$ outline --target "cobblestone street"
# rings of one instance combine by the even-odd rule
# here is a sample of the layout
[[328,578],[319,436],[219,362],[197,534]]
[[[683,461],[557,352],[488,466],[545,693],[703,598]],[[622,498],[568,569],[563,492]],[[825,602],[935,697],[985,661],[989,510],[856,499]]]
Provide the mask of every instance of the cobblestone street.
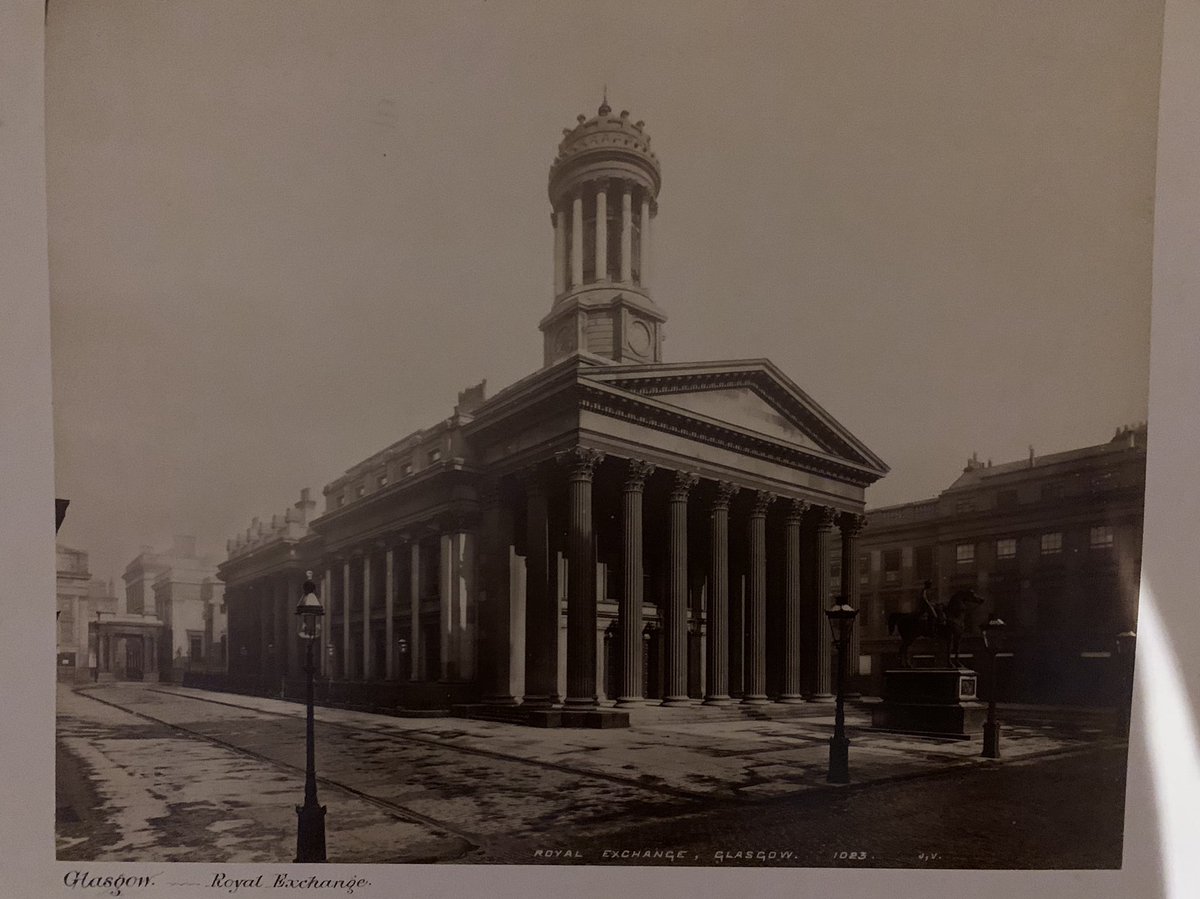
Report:
[[[322,802],[327,805],[330,862],[747,864],[974,867],[1110,867],[1119,865],[1125,748],[1088,716],[1012,711],[1002,762],[979,759],[979,744],[868,732],[862,710],[850,713],[854,785],[830,788],[824,781],[831,708],[805,705],[776,720],[652,708],[640,710],[629,730],[547,730],[448,718],[398,718],[332,709],[317,709],[317,762]],[[113,685],[59,693],[58,757],[58,855],[59,859],[288,862],[294,853],[296,803],[303,796],[303,707],[283,701],[147,685]]]

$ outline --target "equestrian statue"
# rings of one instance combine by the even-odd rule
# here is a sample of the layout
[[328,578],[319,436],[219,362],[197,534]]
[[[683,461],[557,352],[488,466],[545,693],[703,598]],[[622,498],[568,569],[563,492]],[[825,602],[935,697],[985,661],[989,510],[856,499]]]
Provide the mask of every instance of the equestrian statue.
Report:
[[893,612],[887,617],[889,634],[900,636],[900,667],[912,668],[909,654],[911,646],[920,638],[929,638],[945,645],[946,668],[959,668],[959,652],[961,639],[967,628],[967,617],[972,608],[981,604],[985,601],[969,588],[955,592],[945,604],[932,602],[932,583],[926,580],[921,593],[921,607],[916,612]]

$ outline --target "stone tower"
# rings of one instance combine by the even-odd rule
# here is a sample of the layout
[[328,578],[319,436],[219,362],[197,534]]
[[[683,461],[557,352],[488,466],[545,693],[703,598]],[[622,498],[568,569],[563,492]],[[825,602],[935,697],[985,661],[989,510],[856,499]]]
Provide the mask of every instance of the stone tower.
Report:
[[550,171],[549,188],[554,234],[554,299],[551,311],[539,324],[544,336],[544,364],[548,366],[570,355],[581,354],[595,359],[627,363],[662,361],[663,323],[666,317],[652,301],[647,287],[650,257],[650,224],[656,212],[662,172],[641,121],[631,122],[627,110],[615,115],[605,100],[591,119],[579,114],[575,128],[566,129]]

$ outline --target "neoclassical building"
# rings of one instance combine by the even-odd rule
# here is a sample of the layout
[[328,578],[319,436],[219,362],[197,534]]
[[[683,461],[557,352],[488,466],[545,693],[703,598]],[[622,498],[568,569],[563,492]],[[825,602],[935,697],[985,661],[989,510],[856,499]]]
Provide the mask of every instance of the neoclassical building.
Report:
[[553,302],[542,322],[542,368],[490,397],[483,383],[462,391],[450,417],[363,460],[325,487],[321,514],[306,490],[291,509],[232,538],[219,576],[226,582],[231,677],[245,689],[299,676],[301,659],[293,613],[306,569],[315,572],[328,613],[321,651],[323,679],[350,701],[401,706],[468,702],[591,710],[601,704],[799,701],[829,697],[832,648],[823,610],[831,603],[830,567],[837,559],[849,585],[866,488],[887,472],[885,464],[768,359],[681,363],[664,361],[664,312],[651,297],[650,266],[662,171],[643,124],[605,105],[565,132],[548,177],[555,260]]
[[[987,665],[977,626],[993,611],[1007,623],[1007,647],[998,662],[1001,694],[1015,701],[1110,705],[1121,686],[1113,654],[1118,632],[1136,630],[1144,510],[1147,427],[1124,426],[1104,443],[1043,455],[1030,450],[1026,458],[994,465],[972,456],[948,487],[934,498],[871,510],[860,541],[857,580],[860,596],[863,661],[859,685],[865,692],[879,692],[883,670],[896,664],[897,639],[887,632],[890,613],[916,611],[923,583],[930,580],[937,600],[965,587],[974,589],[986,602],[972,619],[962,655],[985,672]],[[913,652],[917,664],[932,664],[935,648],[919,643]]]

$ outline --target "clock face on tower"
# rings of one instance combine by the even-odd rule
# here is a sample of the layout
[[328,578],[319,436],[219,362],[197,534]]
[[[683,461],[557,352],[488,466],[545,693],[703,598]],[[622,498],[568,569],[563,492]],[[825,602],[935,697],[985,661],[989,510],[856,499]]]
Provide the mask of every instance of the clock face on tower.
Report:
[[636,320],[630,324],[627,335],[627,344],[630,351],[639,356],[645,357],[650,355],[652,344],[652,335],[650,329],[644,321]]

